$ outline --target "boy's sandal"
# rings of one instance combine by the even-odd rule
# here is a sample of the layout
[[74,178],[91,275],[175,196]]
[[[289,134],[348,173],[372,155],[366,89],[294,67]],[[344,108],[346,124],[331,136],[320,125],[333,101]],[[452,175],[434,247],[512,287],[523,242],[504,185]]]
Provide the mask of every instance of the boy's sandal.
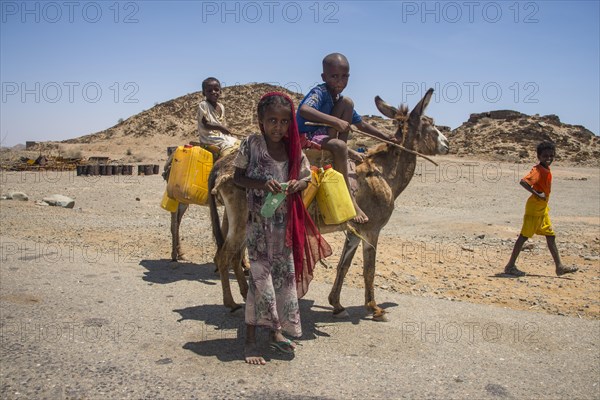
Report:
[[289,354],[294,354],[295,347],[292,345],[292,341],[288,339],[281,341],[273,341],[270,343],[270,347],[275,350],[278,350],[284,353]]
[[519,270],[516,266],[511,266],[513,267],[504,270],[504,274],[511,275],[519,277],[521,276],[525,276],[527,274],[523,271]]

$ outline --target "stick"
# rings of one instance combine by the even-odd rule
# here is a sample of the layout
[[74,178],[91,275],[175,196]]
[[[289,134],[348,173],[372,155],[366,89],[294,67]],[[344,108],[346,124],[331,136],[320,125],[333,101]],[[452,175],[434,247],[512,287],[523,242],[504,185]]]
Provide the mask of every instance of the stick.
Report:
[[[406,148],[396,143],[378,137],[355,129],[351,127],[352,132],[367,136],[381,142],[397,147],[409,153],[414,154],[423,158],[429,161],[438,167],[438,164],[430,158],[422,154],[412,150]],[[309,122],[305,122],[305,125],[312,126],[321,126],[332,127],[331,125],[320,123]]]

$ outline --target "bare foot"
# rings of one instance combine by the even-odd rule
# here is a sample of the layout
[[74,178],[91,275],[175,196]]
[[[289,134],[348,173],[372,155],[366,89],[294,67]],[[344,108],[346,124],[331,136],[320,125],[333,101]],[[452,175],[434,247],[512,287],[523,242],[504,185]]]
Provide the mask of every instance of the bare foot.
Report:
[[277,349],[286,353],[293,353],[297,347],[294,342],[288,339],[279,331],[273,331],[271,335],[271,346],[277,348]]
[[369,220],[368,216],[362,211],[358,205],[354,201],[355,212],[356,210],[356,215],[353,219],[353,221],[359,224],[363,224],[368,222]]
[[557,267],[556,270],[556,275],[559,276],[570,273],[574,273],[574,272],[578,271],[578,268],[573,266],[567,267],[560,265],[562,266]]
[[514,265],[507,265],[504,270],[504,274],[516,276],[518,277],[526,275],[526,273],[525,272],[520,270]]
[[263,357],[259,354],[255,341],[250,343],[245,343],[244,352],[245,362],[249,364],[256,365],[265,365],[266,363]]

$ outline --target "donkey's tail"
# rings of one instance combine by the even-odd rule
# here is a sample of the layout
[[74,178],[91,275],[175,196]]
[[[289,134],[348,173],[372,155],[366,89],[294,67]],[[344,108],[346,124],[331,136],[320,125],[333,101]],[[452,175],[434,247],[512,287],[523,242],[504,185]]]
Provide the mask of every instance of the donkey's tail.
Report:
[[218,175],[218,169],[219,171],[218,164],[211,170],[209,177],[208,184],[209,200],[209,204],[211,223],[213,235],[215,239],[218,250],[224,245],[224,240],[221,228],[220,219],[218,212],[217,205],[216,193],[213,193]]

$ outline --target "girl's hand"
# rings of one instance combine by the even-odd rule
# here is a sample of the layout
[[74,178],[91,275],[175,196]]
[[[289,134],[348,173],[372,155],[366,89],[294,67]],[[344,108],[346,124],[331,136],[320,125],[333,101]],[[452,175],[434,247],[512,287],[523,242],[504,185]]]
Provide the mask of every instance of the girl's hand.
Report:
[[544,192],[538,192],[534,190],[535,195],[539,198],[543,200],[546,200],[546,196]]
[[286,194],[290,194],[295,193],[299,191],[301,191],[305,189],[307,185],[307,181],[290,180],[288,183],[287,189],[286,190]]
[[273,179],[269,179],[271,180],[266,181],[264,185],[264,190],[268,191],[274,194],[282,192],[282,189],[280,183]]

